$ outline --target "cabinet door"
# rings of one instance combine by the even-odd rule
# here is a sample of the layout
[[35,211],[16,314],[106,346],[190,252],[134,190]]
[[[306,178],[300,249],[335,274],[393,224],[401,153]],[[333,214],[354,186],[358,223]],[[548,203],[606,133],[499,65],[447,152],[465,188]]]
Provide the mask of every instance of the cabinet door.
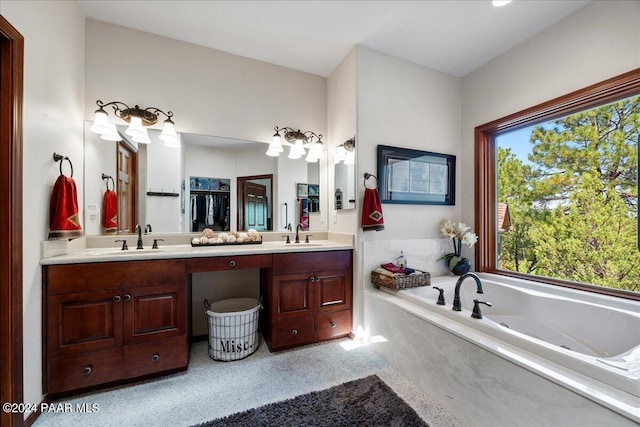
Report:
[[317,313],[325,313],[343,310],[351,308],[352,295],[351,276],[350,270],[338,270],[334,271],[325,271],[317,273],[314,282],[316,307]]
[[105,291],[81,292],[53,295],[49,296],[47,303],[47,351],[49,357],[118,347],[122,345],[122,326],[123,300],[121,290],[107,290]]
[[135,344],[183,335],[186,333],[186,292],[184,283],[179,284],[138,287],[125,289],[123,296],[124,308],[124,344]]
[[313,284],[311,280],[315,278],[312,274],[302,273],[300,274],[294,274],[273,276],[272,290],[271,299],[272,303],[271,312],[274,320],[283,320],[301,317],[310,316],[314,315],[314,305]]

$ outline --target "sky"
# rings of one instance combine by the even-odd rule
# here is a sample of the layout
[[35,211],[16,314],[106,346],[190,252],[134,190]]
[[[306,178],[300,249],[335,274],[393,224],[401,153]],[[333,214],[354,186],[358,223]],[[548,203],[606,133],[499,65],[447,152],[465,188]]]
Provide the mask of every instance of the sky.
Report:
[[498,135],[495,139],[497,146],[504,148],[511,148],[512,153],[525,164],[531,164],[528,160],[528,155],[531,151],[532,146],[529,142],[529,138],[535,126],[529,126],[524,128],[513,131],[508,131],[503,134]]

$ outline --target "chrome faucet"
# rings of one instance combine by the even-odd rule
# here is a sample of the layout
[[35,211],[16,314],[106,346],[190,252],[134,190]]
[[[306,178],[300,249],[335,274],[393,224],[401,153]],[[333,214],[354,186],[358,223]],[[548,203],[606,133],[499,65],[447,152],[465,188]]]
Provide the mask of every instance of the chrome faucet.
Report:
[[300,223],[296,226],[295,243],[300,243],[299,236],[299,230],[304,226]]
[[138,233],[137,250],[144,249],[143,247],[142,234],[142,227],[138,223],[135,227],[135,232],[137,232]]
[[460,288],[462,283],[466,278],[470,277],[474,279],[476,283],[477,287],[477,294],[483,294],[482,284],[479,277],[474,273],[469,272],[462,275],[458,280],[455,287],[453,306],[452,309],[455,311],[461,311]]

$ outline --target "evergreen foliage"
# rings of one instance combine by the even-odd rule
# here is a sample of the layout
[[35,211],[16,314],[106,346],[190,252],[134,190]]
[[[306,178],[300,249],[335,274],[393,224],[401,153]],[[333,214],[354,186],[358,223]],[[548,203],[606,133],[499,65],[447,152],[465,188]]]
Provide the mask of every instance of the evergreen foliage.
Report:
[[498,147],[498,201],[508,203],[512,227],[501,236],[500,268],[507,270],[632,291],[640,291],[640,252],[638,248],[638,143],[640,136],[640,95],[590,110],[578,113],[536,126],[530,136],[531,151],[527,163],[520,160],[508,149]]

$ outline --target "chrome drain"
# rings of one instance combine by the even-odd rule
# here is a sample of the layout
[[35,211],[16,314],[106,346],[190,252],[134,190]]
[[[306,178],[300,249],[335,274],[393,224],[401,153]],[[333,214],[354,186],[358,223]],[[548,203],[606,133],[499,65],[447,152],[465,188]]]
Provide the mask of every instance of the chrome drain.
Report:
[[560,347],[565,349],[570,350],[572,351],[573,350],[569,347],[565,345],[560,345]]
[[510,328],[508,324],[504,323],[500,323],[500,325],[506,328]]

